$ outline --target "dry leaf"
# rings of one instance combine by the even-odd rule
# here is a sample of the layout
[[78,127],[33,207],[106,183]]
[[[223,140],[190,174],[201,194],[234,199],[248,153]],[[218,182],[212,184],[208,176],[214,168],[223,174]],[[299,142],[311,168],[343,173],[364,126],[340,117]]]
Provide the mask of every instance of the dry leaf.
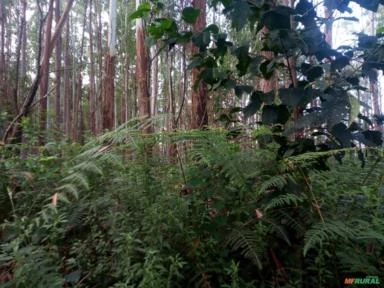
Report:
[[58,198],[58,193],[55,193],[52,197],[52,204],[55,208],[57,206]]

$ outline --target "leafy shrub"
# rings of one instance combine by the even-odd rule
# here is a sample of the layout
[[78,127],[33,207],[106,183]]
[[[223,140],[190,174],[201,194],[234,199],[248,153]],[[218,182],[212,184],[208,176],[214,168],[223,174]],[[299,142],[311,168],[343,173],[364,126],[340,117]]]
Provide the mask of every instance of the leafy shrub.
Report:
[[[11,189],[15,200],[2,226],[2,241],[0,257],[0,273],[11,275],[5,285],[12,287],[54,287],[228,287],[338,287],[345,276],[355,273],[381,276],[383,257],[383,150],[366,150],[365,168],[352,148],[338,152],[345,154],[342,165],[332,157],[338,151],[307,153],[282,159],[277,156],[276,146],[270,145],[256,149],[258,142],[253,138],[243,134],[242,141],[228,139],[226,132],[219,130],[181,132],[142,137],[135,128],[127,126],[94,139],[79,150],[71,144],[62,144],[45,154],[19,161],[3,151],[3,164],[8,168],[1,181],[1,187]],[[162,153],[171,143],[177,151],[175,160]],[[18,187],[12,186],[13,177],[18,177]],[[161,152],[148,154],[148,146]],[[33,175],[29,180],[25,173]]]

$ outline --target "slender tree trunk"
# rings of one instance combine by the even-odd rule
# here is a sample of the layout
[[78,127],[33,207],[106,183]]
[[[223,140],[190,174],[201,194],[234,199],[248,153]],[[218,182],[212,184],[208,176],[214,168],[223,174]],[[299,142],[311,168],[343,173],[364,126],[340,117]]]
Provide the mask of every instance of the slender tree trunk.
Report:
[[10,27],[12,21],[13,21],[11,13],[11,10],[8,3],[8,7],[4,6],[8,8],[8,14],[7,12],[4,18],[5,30],[5,70],[4,80],[5,86],[5,94],[8,104],[10,115],[15,115],[17,108],[15,111],[14,109],[15,105],[14,102],[12,85],[11,85],[7,83],[12,83],[12,77],[10,74],[11,68],[13,65],[11,66],[12,61],[11,57],[13,49],[12,33],[12,29],[9,29],[9,25]]
[[[12,138],[12,137],[20,128],[19,123],[22,117],[27,117],[30,111],[30,108],[36,95],[40,83],[41,77],[41,70],[39,65],[37,68],[37,74],[34,80],[30,90],[21,108],[19,113],[12,121],[8,126],[4,134],[3,139],[4,142],[7,142],[8,138]],[[48,46],[50,48],[48,52],[43,54],[49,58],[50,58],[54,44],[55,44],[63,26],[68,16],[70,10],[73,4],[74,0],[68,0],[67,5],[61,18],[58,24],[55,28],[54,33]],[[50,60],[44,58],[42,62],[43,63]],[[39,61],[39,54],[38,59]]]
[[[379,115],[381,114],[380,107],[381,98],[379,92],[378,86],[379,82],[378,75],[379,75],[377,69],[371,69],[368,73],[368,77],[370,85],[370,89],[372,102],[372,111],[374,115]],[[373,11],[371,14],[371,34],[374,35],[376,34],[376,23],[375,19],[376,15]],[[380,127],[375,121],[374,126],[375,129],[380,129]]]
[[[61,131],[62,120],[61,109],[61,71],[62,67],[61,63],[62,59],[62,38],[60,34],[59,36],[56,43],[56,48],[55,71],[55,92],[56,96],[55,103],[55,119],[56,129],[58,129],[58,131]],[[60,0],[56,0],[55,3],[55,19],[56,25],[57,25],[60,19],[61,9],[61,2]]]
[[104,75],[102,99],[103,115],[103,129],[114,129],[114,124],[115,116],[114,114],[115,110],[114,105],[115,97],[114,93],[115,61],[115,55],[116,33],[116,0],[110,0],[109,5],[109,19],[108,44],[109,48],[107,53],[105,54],[104,63]]
[[82,33],[80,49],[79,60],[77,64],[74,59],[73,63],[74,71],[73,75],[77,75],[74,82],[74,92],[73,115],[73,130],[72,134],[75,141],[82,142],[84,125],[83,117],[82,100],[82,85],[83,85],[82,81],[83,59],[85,38],[85,34],[87,19],[87,15],[86,10],[87,12],[88,0],[85,3],[83,19],[82,28]]
[[153,116],[157,114],[157,104],[158,84],[158,57],[156,56],[158,47],[154,45],[150,48],[152,62],[151,63],[151,115],[153,115]]
[[[207,87],[205,83],[199,83],[201,84],[192,91],[192,117],[191,128],[194,129],[202,128],[204,126],[208,125],[208,115],[207,110],[208,94]],[[193,26],[193,31],[198,32],[202,31],[205,27],[206,23],[206,0],[193,0],[192,4],[194,8],[200,9],[200,13],[197,20]],[[194,86],[196,82],[197,83],[200,71],[195,68],[192,71],[192,82]],[[197,54],[198,52],[198,47],[194,46],[192,48],[192,55]]]
[[327,19],[325,25],[325,39],[328,44],[332,47],[333,43],[333,11],[326,5],[324,5],[325,17]]
[[[173,131],[176,129],[175,108],[176,110],[175,101],[175,96],[173,78],[173,74],[174,56],[173,58],[174,54],[175,50],[167,52],[167,65],[166,69],[167,69],[168,99],[168,104],[167,102],[168,107],[167,111],[169,116],[167,125],[168,127],[168,131]],[[176,153],[177,149],[176,144],[171,142],[169,145],[168,150],[168,156],[171,161],[174,161],[176,158]]]
[[132,94],[132,93],[128,92],[130,91],[130,74],[129,65],[130,67],[129,60],[129,55],[125,55],[124,64],[124,82],[123,99],[124,99],[122,107],[122,122],[124,123],[132,117],[131,114],[132,109],[131,104],[130,98]]
[[21,48],[20,70],[19,96],[20,95],[24,96],[26,83],[27,60],[27,55],[26,51],[27,47],[27,28],[26,30],[27,25],[26,20],[27,0],[22,0],[22,14],[23,26]]
[[89,123],[90,129],[93,135],[96,135],[97,131],[96,126],[96,97],[95,74],[95,67],[94,50],[93,27],[93,16],[92,9],[93,5],[92,4],[92,0],[90,0],[89,7],[89,26],[88,24],[89,31],[88,29],[89,35],[89,49],[90,69],[90,73],[89,96],[89,106],[90,104]]
[[70,25],[69,20],[66,26],[65,44],[64,51],[64,124],[65,128],[64,130],[67,137],[70,137],[70,133],[71,129],[70,129],[72,121],[71,116],[71,101],[72,97],[70,81],[70,76],[71,72],[70,69],[71,65],[70,48]]
[[5,19],[5,5],[4,1],[0,1],[0,29],[1,27],[0,36],[0,106],[2,107],[6,107],[7,105],[7,99],[5,91],[6,84],[5,77],[5,32],[6,28]]
[[18,101],[20,89],[21,82],[20,77],[20,70],[21,54],[24,29],[25,29],[25,14],[23,14],[17,7],[16,11],[19,16],[18,27],[18,34],[16,50],[16,55],[15,76],[15,83],[13,89],[13,105],[14,115],[18,115]]
[[44,135],[46,130],[47,116],[47,97],[49,77],[49,59],[51,49],[50,48],[53,13],[53,5],[54,1],[50,0],[49,5],[48,14],[45,26],[44,36],[43,53],[43,58],[42,56],[43,61],[41,64],[41,79],[39,88],[40,100],[40,116],[39,114],[40,119],[39,124],[40,122],[40,130],[39,141],[41,145],[44,141]]
[[97,106],[96,113],[96,130],[99,134],[102,130],[102,102],[103,80],[103,57],[102,32],[102,21],[101,16],[102,10],[100,0],[97,0],[95,4],[97,16],[97,49],[98,61],[97,86],[98,88],[96,92],[96,108]]
[[[148,72],[149,72],[148,65],[148,55],[147,48],[145,43],[144,28],[144,24],[142,19],[138,18],[136,21],[136,74],[137,92],[137,96],[139,104],[139,117],[147,118],[151,116],[150,111],[150,98],[148,88],[148,81],[149,77]],[[143,132],[147,133],[151,133],[151,127],[148,126]],[[140,0],[136,0],[136,8],[138,8],[141,2]]]

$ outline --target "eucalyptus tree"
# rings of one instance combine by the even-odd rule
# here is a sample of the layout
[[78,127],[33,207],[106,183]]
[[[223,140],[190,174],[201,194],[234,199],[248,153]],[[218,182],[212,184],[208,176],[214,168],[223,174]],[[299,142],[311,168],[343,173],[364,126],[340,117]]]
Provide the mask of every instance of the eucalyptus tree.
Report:
[[[208,124],[208,114],[207,110],[208,94],[206,83],[202,82],[199,83],[199,70],[196,66],[192,71],[192,82],[196,84],[192,92],[192,115],[191,128],[200,128]],[[193,29],[194,33],[201,33],[201,37],[206,37],[207,33],[206,35],[203,31],[206,25],[206,0],[193,0],[192,3],[193,8],[195,11],[199,11],[197,18],[194,22]],[[194,45],[192,49],[192,55],[196,55],[201,47]]]
[[102,96],[103,118],[103,129],[110,129],[114,128],[115,108],[114,110],[115,100],[115,87],[114,83],[115,79],[115,70],[116,34],[116,0],[109,0],[109,9],[108,32],[108,50],[104,57],[104,67]]
[[[142,18],[137,18],[136,21],[136,71],[137,93],[138,104],[139,110],[139,116],[144,118],[150,116],[150,95],[148,89],[149,71],[148,54],[148,50],[145,39],[144,22]],[[142,4],[140,0],[136,0],[136,9],[143,9],[148,6],[148,3]],[[148,127],[146,132],[150,131],[150,127]]]
[[[47,48],[44,54],[42,61],[37,61],[38,65],[35,77],[28,93],[25,98],[23,103],[20,108],[18,113],[11,122],[6,129],[3,136],[3,141],[7,142],[9,138],[11,138],[19,133],[21,128],[19,124],[22,118],[28,116],[32,105],[38,90],[42,76],[42,69],[43,63],[49,62],[49,58],[51,57],[54,46],[68,17],[69,12],[75,0],[68,0],[65,8],[55,28],[54,32],[50,38],[49,44],[46,46]],[[39,54],[38,57],[39,60]]]

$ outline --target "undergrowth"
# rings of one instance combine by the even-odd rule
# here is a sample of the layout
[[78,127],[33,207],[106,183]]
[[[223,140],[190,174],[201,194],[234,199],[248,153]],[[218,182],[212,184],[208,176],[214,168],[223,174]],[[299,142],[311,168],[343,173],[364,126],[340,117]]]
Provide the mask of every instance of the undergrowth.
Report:
[[[342,287],[344,278],[372,275],[384,277],[384,167],[382,150],[365,149],[363,168],[357,150],[347,149],[340,151],[309,153],[280,159],[277,155],[277,148],[272,145],[260,147],[255,139],[245,133],[241,141],[234,140],[221,130],[173,132],[142,136],[136,126],[129,124],[92,140],[83,146],[67,143],[49,144],[37,151],[31,147],[9,146],[0,149],[0,212],[1,222],[0,279],[2,287],[270,287]],[[335,153],[342,153],[343,159],[341,164],[334,157]]]

